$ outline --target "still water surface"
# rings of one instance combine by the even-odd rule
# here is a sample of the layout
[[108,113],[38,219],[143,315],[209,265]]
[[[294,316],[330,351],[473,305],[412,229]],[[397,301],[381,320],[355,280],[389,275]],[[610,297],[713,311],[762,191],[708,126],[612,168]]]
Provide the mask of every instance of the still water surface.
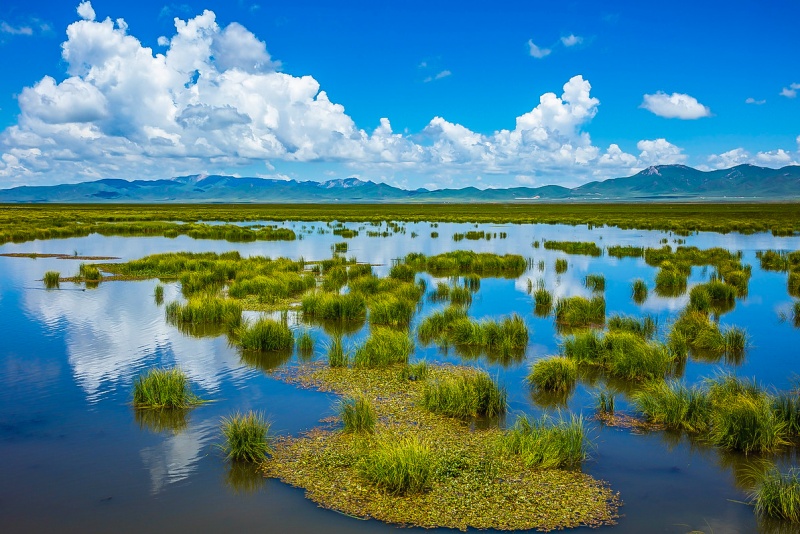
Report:
[[[90,290],[68,283],[55,292],[41,289],[43,272],[54,269],[67,276],[77,272],[80,261],[0,257],[0,523],[4,532],[177,531],[384,532],[397,527],[349,518],[320,508],[303,497],[303,490],[229,470],[218,451],[220,418],[238,410],[264,410],[279,434],[299,434],[333,413],[333,395],[298,389],[272,378],[265,367],[295,364],[295,360],[268,362],[259,369],[246,365],[224,336],[199,338],[187,336],[165,322],[163,310],[151,297],[157,281],[108,282]],[[524,381],[531,362],[558,351],[559,339],[551,318],[535,318],[527,280],[543,279],[555,297],[592,294],[582,285],[585,274],[602,273],[606,278],[607,314],[655,315],[663,330],[687,303],[689,297],[661,298],[652,294],[640,307],[630,300],[630,281],[643,277],[652,290],[656,270],[641,259],[577,256],[530,246],[535,239],[593,241],[602,247],[612,245],[661,246],[660,239],[676,239],[663,232],[549,225],[481,225],[480,230],[508,233],[507,239],[453,242],[452,234],[475,228],[468,224],[405,224],[406,233],[383,238],[360,236],[348,240],[348,255],[375,264],[376,275],[387,275],[392,260],[413,252],[432,254],[462,249],[533,257],[532,268],[518,279],[484,279],[469,311],[475,318],[496,317],[516,312],[524,317],[532,335],[524,359],[505,366],[483,359],[466,360],[489,370],[509,389],[510,414],[541,412]],[[610,483],[624,501],[618,525],[601,529],[608,532],[754,532],[765,528],[743,502],[748,494],[735,480],[747,462],[660,431],[643,435],[591,423],[591,433],[595,446],[583,470]],[[800,250],[800,237],[702,233],[686,238],[686,244],[704,248],[718,246],[743,253],[743,263],[753,265],[749,295],[721,318],[721,324],[745,327],[751,343],[744,362],[737,366],[689,360],[683,379],[694,384],[724,368],[784,390],[800,372],[800,331],[788,319],[792,302],[786,291],[786,274],[761,271],[754,253],[764,249]],[[120,256],[122,262],[158,252],[239,250],[243,254],[323,260],[340,237],[316,232],[325,224],[284,223],[304,236],[295,242],[234,243],[178,238],[127,238],[98,236],[2,245],[0,253],[25,252]],[[190,411],[182,432],[159,431],[137,417],[130,404],[133,379],[149,367],[176,365],[186,371],[200,396],[214,401]],[[594,392],[603,384],[580,385],[567,403],[570,410],[592,416]],[[456,353],[418,346],[416,357],[439,361],[464,362]],[[322,328],[313,327],[317,357],[324,357],[322,346],[329,338]],[[689,285],[707,280],[712,270],[694,266]],[[552,265],[560,256],[569,259],[569,271],[557,276]],[[180,287],[176,282],[165,286],[165,302],[179,298]],[[415,322],[443,305],[426,301]],[[346,337],[345,344],[355,344],[367,333],[362,330]],[[780,461],[785,467],[796,462],[790,456]],[[437,280],[425,275],[431,288]]]

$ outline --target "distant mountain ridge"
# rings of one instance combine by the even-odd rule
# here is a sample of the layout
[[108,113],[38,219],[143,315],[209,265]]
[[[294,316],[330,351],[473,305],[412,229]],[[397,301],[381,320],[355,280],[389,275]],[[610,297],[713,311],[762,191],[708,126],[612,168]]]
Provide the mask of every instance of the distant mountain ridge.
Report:
[[751,200],[755,201],[800,200],[800,166],[788,166],[778,169],[741,165],[724,170],[702,171],[682,165],[661,165],[650,167],[632,176],[588,183],[572,189],[554,185],[481,190],[474,187],[434,190],[420,189],[408,190],[351,177],[323,182],[267,179],[250,177],[239,178],[216,175],[197,175],[155,180],[128,180],[108,178],[90,182],[49,186],[24,186],[0,190],[0,202],[13,203],[300,203],[464,202],[512,202],[601,200],[616,201],[699,200]]

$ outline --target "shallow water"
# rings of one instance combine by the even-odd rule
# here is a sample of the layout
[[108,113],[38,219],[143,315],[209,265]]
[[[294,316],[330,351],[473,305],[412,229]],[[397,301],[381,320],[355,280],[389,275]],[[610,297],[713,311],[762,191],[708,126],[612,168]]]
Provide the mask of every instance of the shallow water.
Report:
[[[163,310],[151,297],[157,281],[107,282],[92,290],[68,283],[55,292],[42,289],[41,277],[46,270],[75,274],[81,261],[0,257],[0,458],[0,523],[5,531],[180,531],[192,528],[207,531],[254,530],[312,532],[388,531],[396,528],[373,521],[361,521],[319,508],[303,497],[303,491],[278,482],[230,472],[217,449],[219,418],[237,410],[264,410],[279,434],[298,434],[332,413],[333,396],[288,386],[272,378],[265,369],[294,363],[275,359],[248,366],[224,337],[190,337],[165,322]],[[393,260],[413,251],[434,254],[458,249],[519,254],[533,259],[533,268],[517,279],[484,279],[469,309],[473,317],[495,317],[516,312],[524,317],[532,333],[524,359],[505,366],[482,358],[465,360],[488,369],[508,387],[511,414],[540,412],[523,380],[532,361],[557,352],[559,340],[551,318],[535,318],[526,280],[543,278],[555,297],[591,294],[582,284],[586,273],[603,273],[606,279],[607,314],[654,314],[663,329],[685,305],[689,297],[659,298],[653,294],[639,307],[630,300],[631,280],[643,277],[652,289],[656,271],[641,259],[577,256],[530,246],[535,239],[595,241],[600,247],[614,245],[661,246],[660,240],[677,238],[662,232],[549,225],[480,225],[479,230],[508,233],[507,239],[453,242],[452,234],[475,228],[470,224],[405,224],[406,233],[384,238],[367,238],[365,230],[348,242],[348,255],[377,265],[375,273],[385,276]],[[610,532],[753,532],[761,528],[736,480],[748,462],[663,432],[643,434],[591,424],[595,447],[583,470],[610,483],[624,501],[618,526],[603,528]],[[749,295],[721,318],[721,323],[745,327],[752,343],[742,364],[735,366],[689,360],[683,379],[694,383],[725,368],[785,390],[800,371],[800,329],[780,317],[791,309],[784,273],[763,272],[754,253],[765,249],[800,250],[800,237],[703,233],[681,239],[702,249],[717,246],[743,251],[743,262],[753,266]],[[0,253],[27,252],[117,256],[126,260],[166,251],[240,251],[244,255],[284,256],[314,260],[330,257],[332,244],[344,241],[340,237],[316,232],[325,224],[284,223],[299,232],[304,225],[309,232],[295,242],[234,243],[176,238],[90,237],[0,245]],[[158,422],[143,420],[130,406],[133,379],[144,370],[156,365],[178,365],[186,371],[200,396],[214,401],[190,411],[178,431],[157,429]],[[579,386],[568,402],[569,409],[592,416],[594,392],[601,384]],[[416,356],[441,361],[465,362],[456,352],[420,346]],[[712,269],[694,268],[689,285],[707,280]],[[556,276],[552,265],[558,257],[570,260],[568,272]],[[328,337],[322,328],[312,327],[318,354]],[[165,285],[165,303],[179,297],[179,285]],[[443,305],[426,301],[415,322]],[[345,344],[354,344],[365,335],[363,330],[346,337]],[[425,275],[431,289],[437,280]]]

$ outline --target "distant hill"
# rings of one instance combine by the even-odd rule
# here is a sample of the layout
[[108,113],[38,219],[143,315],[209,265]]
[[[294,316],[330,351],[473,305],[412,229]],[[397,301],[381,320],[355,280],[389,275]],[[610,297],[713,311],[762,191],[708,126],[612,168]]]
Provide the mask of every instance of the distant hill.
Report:
[[554,185],[533,188],[525,187],[480,190],[476,188],[429,190],[425,189],[407,190],[385,184],[351,178],[331,180],[322,182],[196,175],[157,180],[139,180],[105,179],[89,182],[48,186],[24,186],[0,190],[0,203],[159,203],[164,202],[187,203],[343,203],[426,202],[516,202],[605,200],[609,201],[716,200],[736,199],[757,201],[800,200],[800,166],[788,166],[777,170],[744,164],[729,169],[705,172],[682,165],[651,166],[633,176],[589,183],[572,189]]

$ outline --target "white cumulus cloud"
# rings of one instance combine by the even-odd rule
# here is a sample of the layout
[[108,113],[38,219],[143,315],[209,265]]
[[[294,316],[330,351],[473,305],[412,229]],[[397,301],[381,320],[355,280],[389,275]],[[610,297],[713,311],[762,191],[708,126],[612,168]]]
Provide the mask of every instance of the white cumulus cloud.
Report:
[[548,56],[551,52],[551,50],[547,48],[541,48],[535,44],[530,38],[528,42],[529,52],[530,56],[540,59]]
[[652,140],[642,140],[637,143],[637,149],[640,150],[639,160],[644,166],[653,165],[680,164],[685,162],[687,158],[682,149],[663,138]]
[[687,94],[675,93],[669,95],[660,91],[654,94],[645,94],[642,101],[641,107],[659,116],[666,118],[676,118],[686,120],[696,119],[710,116],[711,112],[709,108],[701,104],[693,97]]
[[763,100],[757,100],[754,98],[750,97],[745,100],[746,105],[747,104],[758,105],[762,105],[766,103],[766,100],[762,99]]
[[793,83],[786,87],[783,88],[779,95],[789,98],[795,98],[797,95],[797,91],[800,90],[800,83]]
[[571,47],[583,43],[583,37],[574,35],[575,34],[571,34],[567,36],[562,36],[561,39],[562,44],[566,47]]
[[96,17],[96,14],[92,6],[90,1],[86,0],[80,3],[77,8],[77,13],[85,20],[94,21]]

